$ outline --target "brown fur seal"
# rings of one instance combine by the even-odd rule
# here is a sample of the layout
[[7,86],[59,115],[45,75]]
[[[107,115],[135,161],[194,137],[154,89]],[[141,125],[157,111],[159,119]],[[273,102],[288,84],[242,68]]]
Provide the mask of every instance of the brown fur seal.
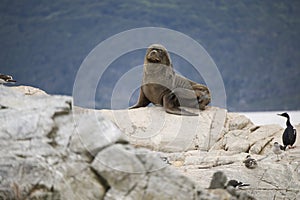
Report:
[[165,47],[159,44],[152,44],[147,50],[146,55],[144,61],[144,66],[143,83],[140,90],[139,98],[137,104],[131,107],[130,109],[135,108],[144,107],[151,103],[163,106],[167,113],[182,115],[196,116],[198,115],[179,108],[181,106],[197,108],[204,110],[206,105],[210,103],[211,99],[209,89],[205,86],[192,81],[186,78],[175,73],[171,61],[170,57]]

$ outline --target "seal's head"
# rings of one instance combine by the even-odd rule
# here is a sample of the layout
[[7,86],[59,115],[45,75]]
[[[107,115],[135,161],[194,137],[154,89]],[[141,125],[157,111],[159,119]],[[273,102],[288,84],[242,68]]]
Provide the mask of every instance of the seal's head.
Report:
[[163,64],[169,66],[171,66],[171,60],[167,50],[165,47],[159,44],[152,44],[152,45],[148,47],[145,58],[145,64],[148,63],[156,63]]

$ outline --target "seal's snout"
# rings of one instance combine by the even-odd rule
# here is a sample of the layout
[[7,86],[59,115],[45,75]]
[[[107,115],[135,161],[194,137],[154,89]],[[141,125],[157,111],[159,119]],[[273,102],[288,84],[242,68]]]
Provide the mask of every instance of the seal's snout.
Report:
[[147,56],[147,59],[151,62],[155,62],[156,63],[161,62],[160,56],[158,51],[154,49],[155,50],[151,50]]

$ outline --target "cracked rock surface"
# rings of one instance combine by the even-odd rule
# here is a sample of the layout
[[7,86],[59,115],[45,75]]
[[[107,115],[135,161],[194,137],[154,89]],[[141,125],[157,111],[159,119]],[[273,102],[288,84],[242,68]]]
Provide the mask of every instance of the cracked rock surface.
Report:
[[[281,137],[284,129],[277,124],[257,126],[244,116],[236,113],[230,113],[223,109],[211,107],[200,113],[198,117],[182,117],[168,114],[160,107],[149,107],[131,110],[120,110],[116,111],[108,110],[103,110],[99,111],[105,116],[110,119],[126,134],[127,138],[132,144],[149,148],[160,152],[161,156],[167,159],[170,164],[183,174],[192,179],[198,185],[203,188],[208,188],[214,172],[219,171],[224,172],[228,179],[235,179],[251,185],[239,190],[244,191],[258,199],[300,199],[300,142],[299,135],[296,141],[296,148],[288,150],[279,155],[280,159],[277,162],[277,157],[272,151],[272,146],[275,141],[282,143]],[[255,169],[247,169],[242,161],[250,154],[253,158],[257,159],[258,165]],[[298,133],[300,133],[300,125],[294,125]],[[126,117],[126,121],[120,119]],[[190,112],[198,112],[194,110]]]
[[0,193],[0,199],[14,199],[18,200],[25,199],[92,199],[199,199],[217,199],[216,196],[196,187],[195,183],[172,167],[163,162],[157,152],[153,152],[147,149],[134,147],[123,138],[120,130],[111,122],[103,117],[101,113],[86,109],[72,107],[72,97],[48,95],[37,89],[26,86],[8,87],[0,85]]

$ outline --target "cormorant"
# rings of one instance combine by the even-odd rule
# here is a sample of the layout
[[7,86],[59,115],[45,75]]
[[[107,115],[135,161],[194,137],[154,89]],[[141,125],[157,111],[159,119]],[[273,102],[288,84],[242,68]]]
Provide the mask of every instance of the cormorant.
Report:
[[253,157],[252,159],[250,155],[246,155],[248,156],[246,158],[243,162],[247,168],[252,169],[256,168],[257,166],[257,162]]
[[0,84],[4,84],[10,82],[15,82],[17,81],[13,80],[12,76],[8,75],[0,74]]
[[277,161],[279,161],[279,159],[278,155],[281,154],[284,149],[284,146],[280,145],[278,142],[274,142],[273,149],[272,147],[273,152],[277,155]]
[[288,114],[286,113],[281,113],[283,114],[279,114],[277,115],[285,117],[287,118],[286,125],[287,126],[282,136],[283,146],[284,144],[284,149],[285,151],[286,147],[290,146],[290,148],[294,148],[292,147],[295,142],[296,138],[296,129],[294,129],[290,122],[290,118]]

